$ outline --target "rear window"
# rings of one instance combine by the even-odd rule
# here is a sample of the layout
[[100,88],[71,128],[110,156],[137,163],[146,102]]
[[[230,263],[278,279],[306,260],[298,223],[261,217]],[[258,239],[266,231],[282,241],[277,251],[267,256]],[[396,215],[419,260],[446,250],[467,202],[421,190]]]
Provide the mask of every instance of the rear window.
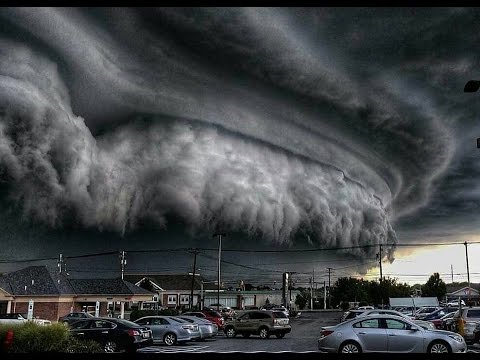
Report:
[[468,318],[470,317],[475,318],[479,318],[480,316],[480,310],[474,310],[470,309],[467,313],[466,317]]
[[273,317],[276,318],[288,318],[285,313],[284,313],[280,311],[277,311],[273,312]]

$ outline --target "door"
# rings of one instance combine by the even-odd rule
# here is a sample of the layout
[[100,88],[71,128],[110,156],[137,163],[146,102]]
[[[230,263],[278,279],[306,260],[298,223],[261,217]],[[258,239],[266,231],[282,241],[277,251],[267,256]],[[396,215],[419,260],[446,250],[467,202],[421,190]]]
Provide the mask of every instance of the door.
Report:
[[242,332],[248,330],[251,324],[250,324],[252,320],[251,320],[253,313],[247,313],[242,316],[237,318],[235,321],[235,327],[237,332]]
[[361,346],[364,352],[369,352],[387,352],[387,335],[386,330],[380,326],[380,322],[378,318],[368,318],[370,319],[363,320],[353,324],[353,331],[356,335],[359,340]]
[[423,329],[417,326],[413,325],[411,331],[410,326],[411,325],[399,320],[386,318],[385,320],[385,324],[388,337],[388,352],[423,352]]

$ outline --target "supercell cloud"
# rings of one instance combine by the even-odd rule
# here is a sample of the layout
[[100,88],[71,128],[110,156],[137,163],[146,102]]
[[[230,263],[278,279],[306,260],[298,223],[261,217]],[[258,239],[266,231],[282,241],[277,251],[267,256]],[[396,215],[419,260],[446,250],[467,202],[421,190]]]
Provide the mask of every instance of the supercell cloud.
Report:
[[[465,15],[459,10],[434,9],[431,14],[417,14],[421,24],[406,30],[407,14],[391,20],[388,34],[379,18],[365,9],[172,9],[53,9],[5,8],[0,11],[0,171],[3,206],[14,206],[26,218],[58,229],[70,224],[125,234],[146,225],[168,230],[171,216],[180,220],[192,236],[221,230],[239,232],[259,242],[292,247],[299,238],[308,238],[312,247],[386,244],[391,259],[397,236],[392,224],[426,209],[432,215],[449,204],[435,197],[447,177],[453,159],[462,155],[454,139],[459,114],[454,112],[453,98],[447,101],[439,88],[449,91],[448,79],[468,73],[476,60],[457,54],[422,50],[433,36],[455,37],[442,31],[444,24]],[[349,26],[341,22],[342,11],[362,19]],[[376,253],[374,248],[352,249],[351,254],[362,257]],[[393,12],[382,8],[380,16],[388,18]]]

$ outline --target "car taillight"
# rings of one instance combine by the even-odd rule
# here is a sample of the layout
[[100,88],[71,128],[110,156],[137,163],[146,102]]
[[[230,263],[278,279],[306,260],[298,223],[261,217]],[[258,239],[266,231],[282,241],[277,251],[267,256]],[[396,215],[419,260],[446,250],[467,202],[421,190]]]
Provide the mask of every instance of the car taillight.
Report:
[[323,330],[320,335],[321,338],[323,338],[333,333],[335,331],[329,330]]
[[191,325],[187,324],[189,325],[182,325],[182,328],[188,330],[193,330],[191,331],[195,330],[195,325]]
[[6,334],[4,342],[4,348],[5,350],[9,350],[13,343],[14,333],[12,329],[8,329]]
[[133,329],[129,329],[128,331],[128,335],[131,336],[140,336],[140,332],[137,330]]

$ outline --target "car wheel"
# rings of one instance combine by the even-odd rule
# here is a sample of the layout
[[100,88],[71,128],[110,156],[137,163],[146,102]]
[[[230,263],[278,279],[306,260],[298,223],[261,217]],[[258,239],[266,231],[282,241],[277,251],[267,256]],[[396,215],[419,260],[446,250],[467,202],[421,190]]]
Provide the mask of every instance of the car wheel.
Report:
[[279,333],[275,335],[277,336],[275,337],[279,338],[283,338],[285,335],[285,333]]
[[104,345],[104,352],[108,353],[112,353],[116,351],[117,349],[117,344],[113,341],[107,341]]
[[229,338],[234,338],[236,336],[236,332],[234,328],[232,327],[227,327],[225,331],[226,336]]
[[250,337],[250,333],[244,333],[241,335],[245,338],[249,338]]
[[270,335],[267,328],[265,327],[263,327],[259,329],[259,334],[262,339],[268,339]]
[[451,351],[450,347],[445,343],[440,341],[436,341],[436,342],[431,343],[429,347],[427,352],[430,353],[450,353]]
[[170,346],[174,345],[177,341],[177,338],[175,334],[173,333],[167,333],[164,337],[164,343],[169,346]]
[[360,353],[362,352],[361,348],[356,342],[350,341],[342,344],[339,351],[341,353]]

